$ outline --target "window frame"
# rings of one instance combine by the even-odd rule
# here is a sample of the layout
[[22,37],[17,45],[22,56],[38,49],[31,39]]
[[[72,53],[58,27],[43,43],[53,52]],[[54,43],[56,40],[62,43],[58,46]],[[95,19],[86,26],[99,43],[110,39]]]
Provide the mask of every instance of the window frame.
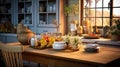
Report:
[[[110,5],[108,7],[104,7],[104,0],[102,0],[102,7],[96,7],[96,4],[95,7],[88,8],[91,9],[95,9],[95,12],[97,8],[98,9],[102,9],[102,16],[100,17],[96,17],[96,16],[95,14],[95,17],[86,17],[82,16],[84,15],[84,9],[87,9],[85,8],[84,7],[84,1],[86,0],[79,0],[81,1],[81,5],[80,6],[82,7],[80,7],[82,11],[82,13],[80,13],[81,19],[80,17],[81,23],[79,24],[83,25],[83,19],[86,18],[96,18],[94,19],[98,18],[102,18],[102,29],[104,24],[103,20],[104,22],[103,18],[109,18],[109,26],[113,25],[112,24],[113,17],[114,18],[120,18],[120,17],[114,17],[113,14],[113,8],[120,8],[120,6],[114,7],[113,6],[113,0],[110,0],[110,3],[109,1]],[[104,17],[103,15],[104,13],[103,12],[105,8],[109,9],[107,8],[109,8],[110,12],[110,17]],[[96,19],[95,21],[95,26],[96,24]],[[96,12],[94,13],[96,14]]]

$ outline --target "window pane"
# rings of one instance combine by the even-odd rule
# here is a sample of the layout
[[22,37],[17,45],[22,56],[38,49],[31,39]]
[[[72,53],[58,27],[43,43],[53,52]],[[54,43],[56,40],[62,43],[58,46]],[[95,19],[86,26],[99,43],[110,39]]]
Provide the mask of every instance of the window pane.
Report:
[[84,9],[84,15],[85,13],[84,17],[89,17],[90,13],[89,15],[89,9]]
[[109,4],[110,0],[103,0],[103,7],[108,7],[108,2]]
[[88,16],[92,17],[95,17],[95,9],[90,9],[90,15]]
[[119,19],[120,19],[120,18],[113,18],[113,20],[116,19],[116,20]]
[[105,25],[109,26],[110,25],[110,21],[109,18],[103,18],[103,26],[107,26]]
[[[108,5],[110,1],[111,0],[84,0],[84,8],[85,8],[87,9],[84,9],[83,14],[84,12],[84,20],[86,20],[85,17],[88,18],[89,18],[90,22],[91,22],[92,26],[95,26],[95,24],[98,26],[103,26],[108,25],[111,23],[109,22],[110,16],[110,8],[109,10]],[[87,1],[92,1],[90,2],[85,2]],[[97,1],[98,1],[98,2],[97,3]],[[102,3],[102,1],[103,1],[103,2]],[[96,5],[96,6],[95,7],[95,5]],[[85,6],[86,6],[87,7],[85,7]],[[120,11],[120,10],[119,9],[119,11]]]
[[82,16],[87,17],[95,17],[95,10],[93,9],[84,9],[84,15]]
[[113,20],[115,20],[120,19],[120,18],[113,18]]
[[113,16],[116,17],[120,17],[120,8],[113,8]]
[[102,26],[102,18],[96,18],[96,25],[98,26]]
[[95,26],[95,18],[90,18],[91,26]]
[[96,9],[96,17],[102,17],[102,9]]
[[84,8],[85,6],[88,7],[95,7],[95,5],[96,3],[96,7],[102,7],[102,0],[85,0],[84,3]]
[[[94,26],[95,26],[95,21],[96,23],[97,26],[102,26],[102,18],[90,18],[91,25]],[[95,20],[95,19],[96,19],[97,20]]]
[[96,5],[96,7],[102,7],[102,0],[95,0],[98,1]]
[[87,0],[84,0],[84,9],[86,5],[88,7],[89,6],[87,2],[85,1]]
[[107,9],[109,8],[104,8],[103,11],[103,17],[110,17],[110,10]]
[[95,7],[95,0],[91,0],[92,2],[90,6],[91,7]]
[[120,0],[113,0],[113,7],[119,6],[120,8]]

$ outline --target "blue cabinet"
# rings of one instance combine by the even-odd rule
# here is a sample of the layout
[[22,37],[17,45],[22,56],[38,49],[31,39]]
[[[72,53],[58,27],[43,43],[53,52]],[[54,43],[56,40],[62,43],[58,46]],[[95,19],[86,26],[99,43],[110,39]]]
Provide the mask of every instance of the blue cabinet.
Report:
[[[0,24],[5,22],[3,21],[7,19],[10,20],[15,27],[17,27],[18,23],[22,22],[24,25],[29,27],[34,33],[38,34],[46,32],[56,32],[56,27],[53,23],[53,19],[54,20],[58,22],[59,22],[59,1],[61,0],[0,0]],[[10,34],[4,33],[0,33],[0,41],[7,42],[13,42],[17,41],[16,37],[16,34],[14,34],[15,36],[12,35],[13,36],[9,36]],[[4,36],[2,35],[5,34]]]
[[17,0],[16,4],[17,3],[16,9],[17,7],[17,12],[16,12],[17,14],[16,15],[17,23],[21,22],[25,24],[24,25],[28,26],[32,31],[38,34],[45,32],[55,32],[56,30],[55,26],[52,22],[53,20],[57,20],[55,21],[59,22],[58,16],[59,14],[58,15],[59,11],[59,8],[57,8],[59,5],[59,0]]
[[53,23],[54,20],[58,22],[59,22],[59,17],[58,19],[59,13],[59,7],[58,9],[59,5],[59,0],[38,0],[38,2],[36,2],[36,9],[37,7],[36,12],[36,23],[37,21],[36,25],[37,23],[36,28],[37,33],[36,31],[36,33],[40,34],[38,33],[51,32],[56,32],[56,27]]
[[14,42],[18,42],[17,38],[17,34],[7,33],[0,33],[0,41],[6,43]]

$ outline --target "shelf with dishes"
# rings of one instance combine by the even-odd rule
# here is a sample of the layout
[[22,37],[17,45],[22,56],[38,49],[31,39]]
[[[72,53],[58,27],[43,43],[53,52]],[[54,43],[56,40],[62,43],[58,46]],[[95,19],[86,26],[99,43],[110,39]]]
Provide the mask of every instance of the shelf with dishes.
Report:
[[3,23],[4,20],[5,22],[8,21],[8,18],[10,23],[11,21],[11,15],[12,9],[11,11],[12,7],[11,5],[12,5],[10,0],[8,1],[9,0],[4,0],[7,2],[5,2],[2,0],[1,1],[0,6],[1,4],[0,8],[0,12],[1,18],[0,16],[1,20],[0,18],[0,23]]
[[22,22],[23,23],[27,25],[28,26],[32,26],[33,25],[32,20],[32,1],[30,0],[19,0],[18,3],[18,23]]
[[39,0],[39,12],[38,10],[39,14],[39,25],[37,26],[41,26],[41,24],[44,24],[46,26],[47,25],[52,26],[50,25],[55,26],[53,25],[52,24],[52,20],[56,19],[57,14],[56,9],[56,0]]
[[19,14],[18,19],[19,19],[18,22],[21,22],[28,25],[31,24],[32,24],[32,18],[31,14]]

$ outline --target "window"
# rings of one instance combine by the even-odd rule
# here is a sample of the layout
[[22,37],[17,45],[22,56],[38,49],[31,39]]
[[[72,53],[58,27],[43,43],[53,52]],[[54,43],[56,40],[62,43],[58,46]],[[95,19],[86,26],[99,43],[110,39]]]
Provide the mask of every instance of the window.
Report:
[[113,0],[113,19],[120,19],[120,0]]
[[84,0],[83,13],[83,21],[89,20],[91,24],[92,28],[94,26],[100,27],[107,26],[105,25],[110,26],[112,23],[112,19],[116,19],[120,18],[120,11],[119,13],[120,9],[120,0]]

